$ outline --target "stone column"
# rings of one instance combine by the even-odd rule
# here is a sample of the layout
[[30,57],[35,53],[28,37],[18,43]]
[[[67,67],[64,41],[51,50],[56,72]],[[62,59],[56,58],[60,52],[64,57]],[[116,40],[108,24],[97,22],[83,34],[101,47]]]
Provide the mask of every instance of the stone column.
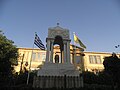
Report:
[[46,62],[49,62],[50,56],[49,58],[50,54],[49,56],[50,48],[50,42],[47,38],[47,47],[46,58]]
[[66,46],[66,42],[64,40],[63,44],[64,42],[64,63],[68,62],[66,61],[67,59],[66,60],[67,54],[66,49],[67,51]]
[[62,58],[62,50],[60,50],[61,54],[60,52],[61,62],[62,63],[63,63]]
[[67,61],[69,64],[71,60],[70,59],[70,42],[68,40],[67,45]]
[[51,45],[51,50],[50,61],[51,62],[53,63],[53,47],[54,49],[53,45],[53,41],[52,39],[50,45],[51,43],[50,47]]

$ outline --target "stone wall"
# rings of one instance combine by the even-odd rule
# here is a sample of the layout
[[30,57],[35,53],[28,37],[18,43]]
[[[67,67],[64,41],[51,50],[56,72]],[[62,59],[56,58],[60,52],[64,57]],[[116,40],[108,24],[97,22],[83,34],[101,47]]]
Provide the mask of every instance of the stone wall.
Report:
[[68,76],[64,75],[66,76],[36,76],[34,77],[33,86],[35,88],[39,88],[37,87],[42,88],[78,88],[83,87],[83,79],[81,75],[77,76]]

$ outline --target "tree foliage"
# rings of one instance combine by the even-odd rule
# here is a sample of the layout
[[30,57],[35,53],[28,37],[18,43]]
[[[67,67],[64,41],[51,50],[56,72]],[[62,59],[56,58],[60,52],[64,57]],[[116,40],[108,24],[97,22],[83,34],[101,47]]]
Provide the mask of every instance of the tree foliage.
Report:
[[99,72],[96,74],[93,72],[86,71],[84,72],[83,73],[83,80],[85,84],[92,84],[105,85],[111,85],[112,83],[111,78],[112,77],[103,71]]
[[0,78],[5,77],[9,77],[12,73],[13,69],[14,71],[13,66],[17,64],[17,62],[18,52],[16,51],[18,51],[16,47],[14,44],[15,43],[11,40],[7,39],[6,35],[5,37],[4,35],[1,30],[0,33]]
[[114,84],[120,84],[120,76],[119,78],[120,74],[120,60],[114,52],[112,55],[113,56],[105,57],[104,60],[103,64],[105,68],[105,72],[106,72],[110,75],[111,75],[112,78],[110,79],[112,79]]

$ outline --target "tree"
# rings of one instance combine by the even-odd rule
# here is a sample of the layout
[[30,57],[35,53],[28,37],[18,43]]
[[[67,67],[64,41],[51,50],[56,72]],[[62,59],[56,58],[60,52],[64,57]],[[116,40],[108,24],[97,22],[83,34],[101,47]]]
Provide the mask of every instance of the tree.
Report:
[[92,84],[105,85],[111,85],[111,81],[112,82],[109,75],[103,71],[99,72],[96,74],[94,72],[86,71],[82,73],[83,76],[83,80],[85,84]]
[[6,36],[3,36],[5,35],[1,32],[3,31],[0,31],[0,81],[3,80],[1,81],[6,81],[4,80],[11,76],[14,69],[13,66],[17,64],[17,63],[18,51],[17,53],[18,50],[14,44],[13,46],[14,42],[13,41],[6,38]]
[[104,60],[103,64],[105,68],[105,72],[107,72],[110,76],[111,74],[111,78],[113,81],[114,86],[120,84],[120,76],[119,78],[120,74],[120,60],[114,52],[112,55],[113,56],[105,57]]

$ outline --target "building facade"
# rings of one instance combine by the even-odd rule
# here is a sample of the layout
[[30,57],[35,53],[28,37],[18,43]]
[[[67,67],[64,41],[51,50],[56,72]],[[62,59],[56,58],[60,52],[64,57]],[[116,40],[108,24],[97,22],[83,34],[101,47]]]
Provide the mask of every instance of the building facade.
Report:
[[18,72],[22,70],[23,72],[25,68],[28,70],[30,66],[31,70],[33,70],[38,69],[43,63],[45,61],[46,55],[46,51],[41,50],[39,49],[25,48],[18,48],[19,57],[18,58],[18,64],[19,65],[15,66],[15,71]]
[[[93,72],[102,71],[104,68],[103,64],[104,58],[105,57],[111,56],[112,54],[113,53],[97,52],[89,52],[85,51],[81,48],[76,46],[76,48],[74,45],[70,45],[70,59],[71,61],[69,62],[73,63],[76,68],[81,70],[82,71],[89,71]],[[15,66],[15,70],[16,72],[23,71],[26,69],[29,70],[29,66],[31,70],[37,70],[44,64],[46,57],[46,52],[45,50],[41,50],[38,48],[33,48],[35,49],[29,48],[18,48],[19,57],[18,58],[18,64],[19,65]],[[55,57],[57,54],[59,59],[58,59],[57,63],[61,63],[61,58],[64,58],[62,57],[61,57],[60,50],[59,46],[55,45],[57,46],[54,46],[53,53],[53,63],[56,63],[55,58],[57,57]],[[117,54],[117,55],[119,58],[120,54]]]

